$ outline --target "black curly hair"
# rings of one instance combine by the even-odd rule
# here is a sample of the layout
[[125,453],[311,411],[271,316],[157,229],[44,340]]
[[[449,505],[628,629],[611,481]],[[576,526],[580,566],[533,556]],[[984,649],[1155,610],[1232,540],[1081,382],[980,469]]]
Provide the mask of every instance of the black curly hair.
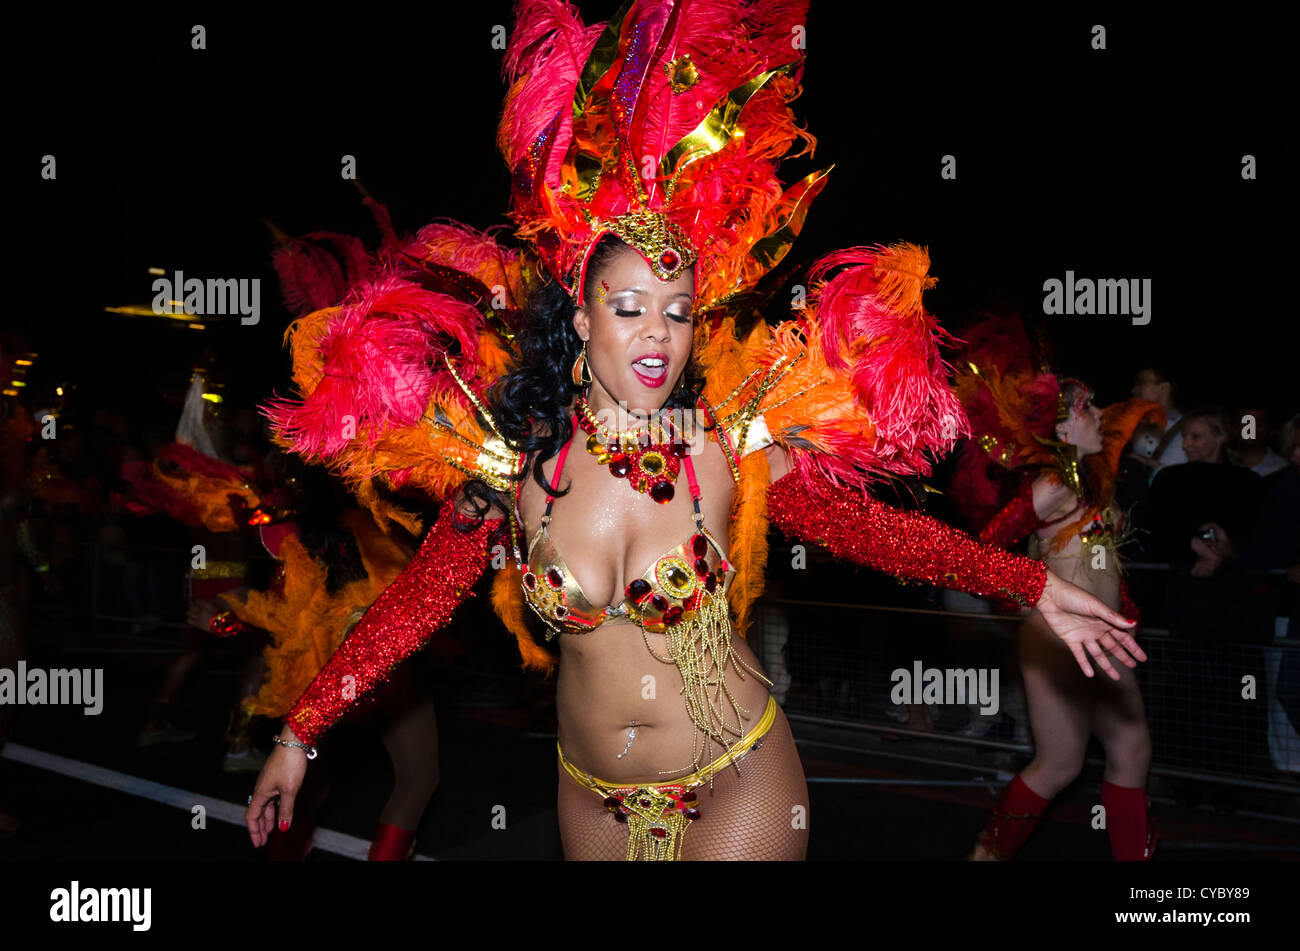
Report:
[[[566,494],[545,481],[541,464],[557,454],[574,434],[568,407],[582,388],[572,383],[572,368],[583,345],[572,324],[576,304],[557,280],[537,285],[526,302],[518,368],[498,379],[487,395],[487,403],[506,439],[524,451],[527,457],[519,479],[533,478],[549,494],[559,496]],[[678,383],[664,404],[665,409],[692,410],[705,384],[692,355]],[[480,523],[494,502],[507,512],[511,502],[479,479],[467,482],[464,493],[474,509],[476,518],[465,527],[468,531]],[[591,299],[596,276],[625,244],[616,235],[606,234],[592,252],[586,272],[584,299]]]

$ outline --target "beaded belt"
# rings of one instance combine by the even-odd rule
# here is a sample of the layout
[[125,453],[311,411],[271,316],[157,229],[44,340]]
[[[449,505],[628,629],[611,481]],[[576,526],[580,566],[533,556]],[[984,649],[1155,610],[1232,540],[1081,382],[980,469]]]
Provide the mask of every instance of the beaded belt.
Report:
[[777,703],[769,694],[767,706],[757,723],[733,746],[706,766],[667,784],[627,785],[602,780],[579,770],[565,758],[557,740],[557,752],[561,765],[576,782],[602,797],[615,821],[627,824],[630,833],[626,860],[679,860],[685,828],[700,818],[695,789],[709,782],[713,776],[761,745],[761,740],[775,722]]

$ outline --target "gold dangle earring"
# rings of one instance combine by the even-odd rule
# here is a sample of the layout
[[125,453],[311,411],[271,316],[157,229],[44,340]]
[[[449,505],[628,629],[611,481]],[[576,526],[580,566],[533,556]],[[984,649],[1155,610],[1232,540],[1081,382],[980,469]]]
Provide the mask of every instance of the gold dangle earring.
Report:
[[589,365],[586,359],[587,353],[587,341],[584,340],[582,348],[571,369],[571,378],[575,387],[579,387],[592,383]]

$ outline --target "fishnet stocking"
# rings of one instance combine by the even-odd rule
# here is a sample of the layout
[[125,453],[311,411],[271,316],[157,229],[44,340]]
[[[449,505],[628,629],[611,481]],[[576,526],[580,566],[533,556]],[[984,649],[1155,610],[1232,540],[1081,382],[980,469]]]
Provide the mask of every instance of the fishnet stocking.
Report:
[[[802,765],[783,712],[778,710],[775,721],[759,748],[714,776],[712,793],[707,785],[696,790],[701,817],[684,832],[682,860],[804,860],[807,850],[809,818],[807,788]],[[623,861],[627,855],[628,827],[616,821],[597,794],[575,782],[557,763],[559,774],[558,804],[560,831],[567,861]]]

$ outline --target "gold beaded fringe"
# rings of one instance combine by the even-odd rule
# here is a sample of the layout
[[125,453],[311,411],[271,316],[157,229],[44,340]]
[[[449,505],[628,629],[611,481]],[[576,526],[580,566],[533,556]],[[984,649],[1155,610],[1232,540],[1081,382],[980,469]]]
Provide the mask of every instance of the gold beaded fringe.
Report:
[[[743,679],[742,668],[770,687],[772,682],[749,666],[734,652],[728,602],[722,591],[704,597],[694,616],[684,615],[681,621],[666,629],[668,657],[657,655],[646,637],[646,647],[657,660],[676,665],[683,679],[683,689],[688,715],[697,728],[692,745],[692,759],[690,765],[660,772],[676,773],[686,768],[699,769],[706,750],[704,738],[717,743],[729,752],[734,740],[744,736],[744,720],[749,719],[749,711],[741,706],[726,683],[725,670],[728,661],[734,661],[739,676]],[[736,718],[735,728],[728,724],[723,699],[731,706]]]

